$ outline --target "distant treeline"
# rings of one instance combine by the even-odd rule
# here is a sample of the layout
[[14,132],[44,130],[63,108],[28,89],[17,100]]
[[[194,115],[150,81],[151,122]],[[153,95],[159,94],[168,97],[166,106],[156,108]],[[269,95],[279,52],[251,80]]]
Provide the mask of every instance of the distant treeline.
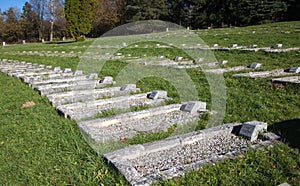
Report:
[[[273,22],[284,21],[300,20],[300,0],[195,0],[101,0],[90,0],[94,7],[92,23],[87,37],[98,37],[107,31],[117,26],[130,22],[141,20],[160,20],[172,22],[193,29],[241,26]],[[60,40],[64,37],[71,37],[65,18],[65,0],[30,0],[24,4],[22,10],[11,8],[3,12],[0,9],[0,41],[10,42],[33,41],[49,40],[52,31],[54,40]],[[85,4],[84,0],[67,0],[70,2],[74,1],[75,4],[81,1]],[[53,29],[51,29],[51,22],[53,22]]]

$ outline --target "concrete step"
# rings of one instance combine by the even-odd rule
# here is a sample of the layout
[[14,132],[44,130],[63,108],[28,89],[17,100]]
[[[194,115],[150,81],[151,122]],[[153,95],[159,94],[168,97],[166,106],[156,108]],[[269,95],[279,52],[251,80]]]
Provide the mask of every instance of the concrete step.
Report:
[[263,137],[264,134],[261,135],[263,140],[259,139],[253,142],[251,142],[245,138],[239,136],[239,130],[243,127],[241,123],[231,123],[203,130],[175,136],[160,140],[144,144],[134,145],[112,152],[104,154],[105,158],[117,168],[125,177],[131,185],[149,185],[154,182],[163,179],[168,179],[180,176],[191,170],[199,169],[204,166],[219,161],[223,161],[227,159],[236,157],[240,155],[250,148],[254,148],[263,147],[271,144],[275,144],[278,138],[275,134],[271,135],[264,135],[268,138]]
[[67,83],[52,84],[42,85],[37,87],[39,88],[34,88],[39,91],[41,95],[46,95],[58,92],[63,92],[77,90],[92,90],[96,88],[100,88],[111,84],[104,83],[100,83],[99,80],[86,80],[82,81],[79,81]]
[[124,109],[128,110],[132,107],[154,106],[158,106],[164,104],[167,99],[168,98],[156,99],[151,99],[147,98],[148,93],[141,93],[143,94],[139,94],[127,96],[117,97],[105,99],[89,101],[85,102],[79,102],[71,104],[63,105],[56,107],[57,111],[65,116],[75,120],[78,121],[83,120],[81,119],[96,117],[98,113],[99,114],[103,113],[107,111],[114,110],[118,113],[118,110]]
[[79,102],[83,102],[95,100],[109,97],[113,97],[129,95],[135,93],[140,92],[140,89],[135,87],[129,88],[131,89],[122,90],[122,87],[112,87],[99,89],[87,90],[77,90],[66,92],[62,92],[54,93],[46,95],[49,100],[51,101],[52,105],[56,107],[57,106],[72,103]]
[[124,138],[131,138],[140,133],[144,133],[166,131],[170,126],[174,124],[178,124],[182,125],[192,121],[195,121],[199,119],[199,114],[193,114],[180,110],[183,106],[180,104],[175,104],[153,108],[135,112],[126,113],[105,118],[101,118],[92,120],[78,122],[78,126],[81,128],[84,133],[88,135],[91,140],[97,143],[102,143],[112,141],[117,141]]

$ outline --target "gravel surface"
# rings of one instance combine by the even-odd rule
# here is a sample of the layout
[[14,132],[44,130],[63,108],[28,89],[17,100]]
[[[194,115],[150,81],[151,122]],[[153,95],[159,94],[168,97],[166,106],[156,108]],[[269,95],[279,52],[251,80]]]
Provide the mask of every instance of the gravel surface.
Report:
[[221,155],[224,155],[229,152],[236,151],[240,151],[244,148],[248,147],[251,143],[247,140],[233,134],[229,135],[227,134],[225,135],[215,135],[214,137],[204,140],[197,141],[191,144],[181,146],[177,146],[166,150],[155,152],[149,153],[131,160],[131,162],[139,173],[144,176],[150,174],[159,174],[159,172],[170,169],[174,167],[183,167],[188,164],[203,160],[217,157]]

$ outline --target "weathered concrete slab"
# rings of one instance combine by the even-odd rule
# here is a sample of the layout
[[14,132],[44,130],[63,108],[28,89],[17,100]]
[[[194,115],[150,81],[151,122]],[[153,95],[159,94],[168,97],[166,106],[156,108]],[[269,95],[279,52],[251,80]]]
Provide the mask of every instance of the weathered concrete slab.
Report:
[[79,121],[86,118],[91,118],[97,116],[97,115],[110,110],[126,109],[130,109],[132,107],[154,106],[158,106],[164,104],[167,99],[168,98],[164,98],[152,99],[147,98],[148,93],[141,93],[143,94],[138,94],[134,95],[117,97],[105,99],[89,101],[87,102],[79,102],[71,104],[63,105],[57,107],[56,109],[66,117]]
[[235,71],[239,71],[247,69],[247,67],[245,66],[238,66],[234,67],[222,68],[214,69],[202,70],[202,71],[210,73],[214,73],[221,74],[227,72]]
[[258,140],[251,142],[245,138],[241,138],[235,134],[241,129],[241,123],[234,123],[219,126],[195,132],[171,137],[166,139],[140,145],[135,145],[108,153],[104,154],[105,158],[115,166],[125,177],[131,185],[149,185],[154,182],[163,179],[173,178],[182,175],[187,171],[198,169],[208,164],[226,159],[233,158],[243,153],[249,148],[255,148],[275,143],[277,141],[266,141]]
[[80,102],[90,101],[105,98],[112,97],[129,95],[133,93],[137,93],[141,90],[135,86],[131,86],[133,87],[122,89],[122,87],[113,87],[98,89],[82,90],[78,90],[66,92],[53,93],[53,94],[46,95],[47,97],[51,102],[53,106],[57,106],[71,103]]
[[79,76],[73,75],[75,76],[57,78],[41,80],[33,80],[29,82],[33,88],[37,88],[37,89],[41,86],[43,86],[49,84],[58,84],[69,83],[79,81],[95,80],[95,78],[90,78],[90,75]]
[[300,76],[292,76],[290,77],[277,78],[273,79],[272,80],[273,85],[275,83],[284,84],[291,83],[296,84],[300,84]]
[[198,120],[200,114],[191,114],[186,112],[180,111],[181,104],[173,104],[175,105],[170,105],[153,108],[148,109],[140,111],[127,113],[114,116],[106,118],[102,118],[86,121],[78,122],[78,126],[82,129],[83,132],[89,136],[94,142],[99,143],[107,142],[112,141],[117,141],[124,138],[131,138],[139,133],[143,133],[165,131],[173,124],[179,124],[183,125],[189,122]]
[[269,71],[252,72],[238,74],[234,74],[233,77],[242,77],[259,78],[276,77],[281,76],[285,76],[290,75],[292,74],[288,72],[287,73],[285,69],[277,69]]
[[99,83],[99,80],[85,80],[83,81],[79,81],[67,83],[57,84],[52,84],[42,85],[37,88],[41,95],[47,95],[53,93],[59,92],[63,92],[75,90],[80,90],[93,89],[103,87],[109,85],[104,83]]

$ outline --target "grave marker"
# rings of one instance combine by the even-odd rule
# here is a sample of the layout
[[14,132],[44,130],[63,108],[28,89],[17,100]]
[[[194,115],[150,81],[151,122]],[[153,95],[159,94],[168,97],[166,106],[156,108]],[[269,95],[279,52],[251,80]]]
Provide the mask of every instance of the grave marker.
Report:
[[193,102],[189,102],[182,105],[180,109],[182,111],[188,112],[192,114],[196,114],[199,112],[197,111],[202,111],[206,110],[206,102],[196,101],[191,101]]
[[197,62],[203,62],[204,60],[204,58],[196,58],[195,61],[195,62],[199,63]]
[[251,142],[256,140],[258,137],[259,133],[261,133],[265,130],[267,130],[267,123],[256,121],[252,121],[244,123],[243,124],[239,133],[240,136],[243,136],[250,140]]
[[65,68],[63,71],[63,73],[67,73],[72,72],[71,68]]
[[175,61],[182,61],[183,59],[184,58],[180,56],[176,56]]
[[223,65],[228,63],[228,61],[226,60],[222,60],[218,62],[219,65]]
[[149,94],[146,96],[150,99],[166,99],[167,97],[167,91],[160,90],[156,90],[154,91],[153,91]]
[[6,46],[6,44],[7,43],[3,42],[3,46]]
[[99,82],[99,83],[108,84],[112,84],[113,82],[113,77],[109,76],[106,76],[102,78]]
[[252,63],[250,66],[250,68],[255,69],[262,67],[262,64],[258,63]]
[[292,73],[300,73],[300,67],[294,67],[290,68],[289,72]]
[[122,91],[131,90],[136,89],[136,85],[134,84],[127,84],[123,86],[119,89]]
[[94,73],[90,74],[89,74],[85,77],[88,79],[98,79],[98,74]]
[[210,46],[214,47],[218,47],[220,45],[216,44],[213,44]]
[[229,47],[234,48],[238,47],[238,45],[237,44],[233,44]]
[[60,67],[56,67],[52,70],[55,72],[60,72],[61,70],[61,68]]

